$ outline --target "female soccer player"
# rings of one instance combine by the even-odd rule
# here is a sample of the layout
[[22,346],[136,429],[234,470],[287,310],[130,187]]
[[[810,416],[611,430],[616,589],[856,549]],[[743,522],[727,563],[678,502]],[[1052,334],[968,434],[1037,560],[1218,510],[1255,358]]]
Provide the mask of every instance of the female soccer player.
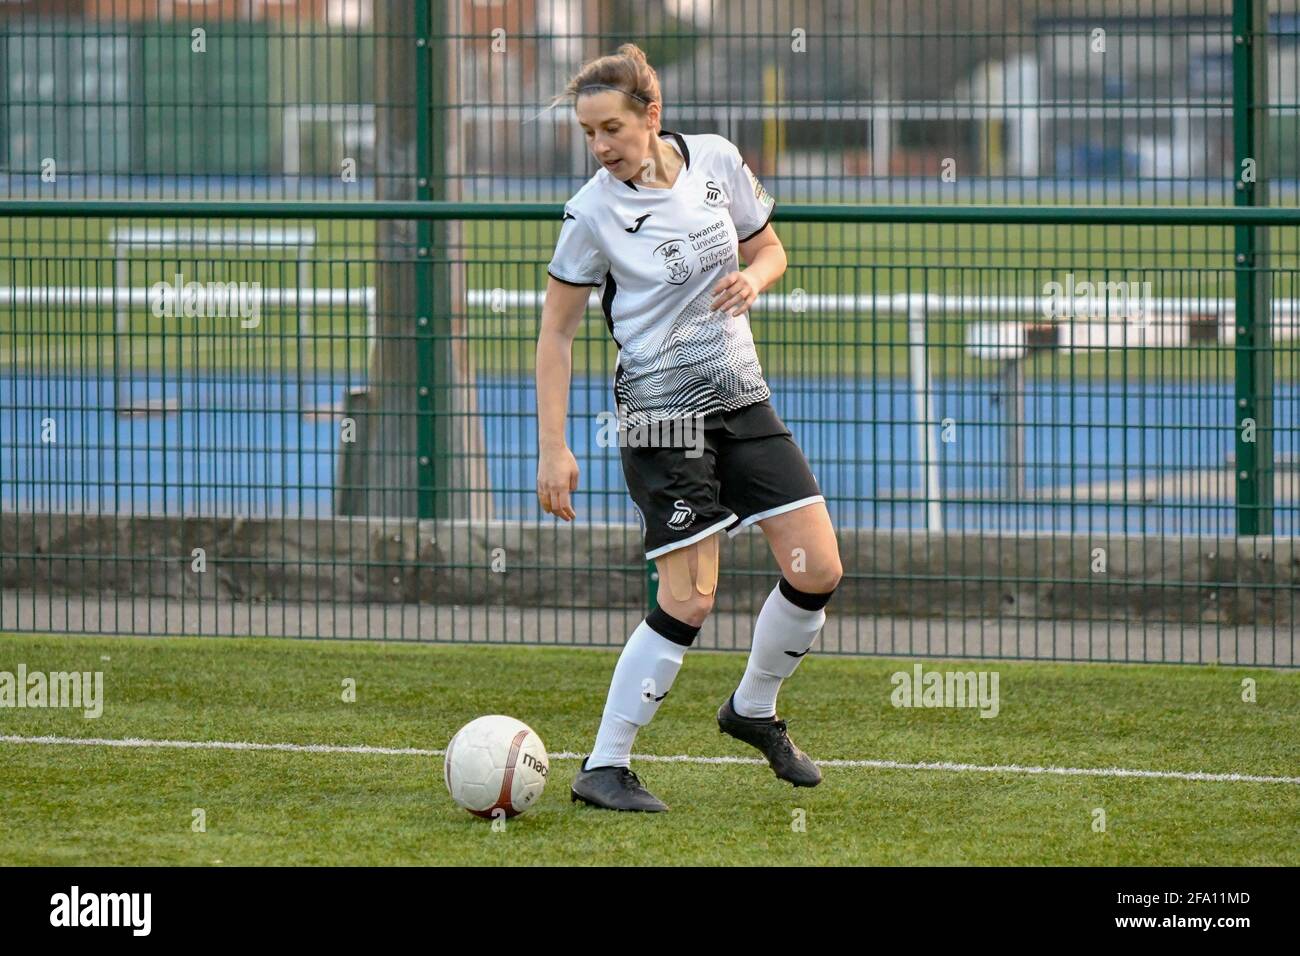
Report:
[[629,767],[633,740],[666,698],[686,653],[713,607],[719,560],[718,532],[760,526],[783,573],[758,615],[748,664],[739,685],[716,715],[721,731],[760,749],[778,777],[797,786],[814,786],[822,779],[816,764],[791,742],[774,706],[781,683],[792,675],[824,624],[826,606],[842,575],[837,543],[823,496],[802,452],[770,403],[748,322],[748,308],[786,269],[785,251],[770,223],[774,203],[729,140],[714,134],[686,135],[661,129],[663,107],[657,75],[637,46],[625,43],[617,53],[586,64],[558,98],[574,95],[577,120],[601,169],[567,202],[549,276],[536,357],[539,457],[537,489],[542,510],[569,522],[576,516],[569,495],[578,488],[579,468],[564,439],[573,343],[593,287],[598,287],[608,329],[619,350],[613,388],[620,424],[655,441],[620,441],[623,472],[644,527],[645,555],[659,570],[657,606],[631,634],[617,663],[592,752],[572,783],[572,799],[616,810],[663,811],[668,807],[647,790]]

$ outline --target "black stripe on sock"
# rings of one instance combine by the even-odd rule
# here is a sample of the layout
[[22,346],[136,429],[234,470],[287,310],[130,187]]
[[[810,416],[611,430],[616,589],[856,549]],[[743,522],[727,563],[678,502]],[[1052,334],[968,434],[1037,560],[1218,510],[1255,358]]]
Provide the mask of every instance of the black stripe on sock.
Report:
[[657,605],[646,618],[646,623],[655,631],[667,639],[686,647],[691,646],[696,638],[701,628],[690,625],[671,616]]
[[816,611],[825,607],[834,593],[834,589],[830,592],[821,594],[805,592],[795,588],[783,575],[778,584],[782,595],[794,605],[808,611]]

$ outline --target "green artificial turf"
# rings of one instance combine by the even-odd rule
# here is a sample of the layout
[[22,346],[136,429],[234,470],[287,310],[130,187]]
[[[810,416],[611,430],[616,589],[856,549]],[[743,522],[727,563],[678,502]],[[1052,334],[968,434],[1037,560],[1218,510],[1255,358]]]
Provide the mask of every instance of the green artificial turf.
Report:
[[[795,791],[761,765],[633,762],[645,781],[673,809],[654,816],[609,813],[570,803],[568,788],[577,760],[552,759],[549,787],[536,807],[497,830],[453,805],[443,787],[441,759],[433,756],[165,749],[0,742],[0,864],[897,864],[1300,865],[1300,785],[827,766],[822,786]],[[70,710],[0,708],[0,735],[349,745],[441,749],[458,727],[482,713],[506,712],[534,726],[552,754],[589,749],[616,656],[613,651],[530,647],[440,646],[258,639],[82,638],[0,635],[0,671],[103,670],[105,704],[98,720]],[[911,660],[809,658],[783,692],[779,706],[796,742],[816,758],[1213,772],[1295,777],[1300,771],[1300,677],[1292,672],[1204,667],[924,661],[925,669],[991,670],[999,673],[1000,711],[990,720],[973,710],[895,708],[890,674],[912,668]],[[669,700],[637,740],[636,753],[703,757],[755,755],[717,730],[713,715],[744,669],[744,655],[690,652]],[[1257,682],[1255,703],[1241,700],[1246,676]],[[206,833],[193,830],[194,809],[205,811]],[[346,678],[355,680],[356,702],[343,701]],[[1097,807],[1106,812],[1105,832],[1094,830]]]

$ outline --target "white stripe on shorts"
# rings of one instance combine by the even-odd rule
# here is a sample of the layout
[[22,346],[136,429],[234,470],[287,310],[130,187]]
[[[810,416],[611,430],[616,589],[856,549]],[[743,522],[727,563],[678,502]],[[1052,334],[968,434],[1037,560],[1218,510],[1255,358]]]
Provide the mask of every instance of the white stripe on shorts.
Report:
[[745,528],[759,521],[819,502],[824,502],[824,496],[819,494],[805,498],[751,515],[742,520],[732,528],[727,529],[727,534],[733,538]]
[[665,545],[646,553],[646,560],[652,560],[657,557],[693,544],[704,539],[722,529],[738,519],[734,513],[711,526],[686,539]]

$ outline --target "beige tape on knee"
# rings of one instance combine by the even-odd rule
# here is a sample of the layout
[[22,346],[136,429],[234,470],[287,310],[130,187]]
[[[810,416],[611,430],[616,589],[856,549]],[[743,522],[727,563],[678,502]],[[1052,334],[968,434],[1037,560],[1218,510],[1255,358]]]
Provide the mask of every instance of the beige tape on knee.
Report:
[[697,572],[692,576],[688,554],[692,548],[683,548],[671,552],[666,556],[665,569],[670,593],[677,602],[685,602],[691,598],[693,589],[704,595],[713,594],[716,588],[719,568],[719,543],[716,533],[693,547],[697,556]]

